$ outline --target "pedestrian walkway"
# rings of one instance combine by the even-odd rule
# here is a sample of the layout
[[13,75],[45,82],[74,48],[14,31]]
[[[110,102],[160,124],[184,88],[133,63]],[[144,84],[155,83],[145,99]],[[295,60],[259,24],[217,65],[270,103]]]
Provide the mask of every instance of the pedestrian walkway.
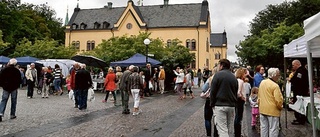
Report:
[[[114,106],[113,102],[104,103],[100,102],[105,98],[105,93],[95,92],[96,101],[92,102],[88,102],[88,111],[83,111],[73,108],[74,104],[65,94],[61,96],[50,96],[50,99],[41,98],[41,95],[34,95],[34,99],[27,99],[26,94],[26,90],[19,90],[18,96],[17,115],[17,119],[10,120],[9,116],[10,110],[10,104],[7,108],[2,122],[0,122],[0,136],[21,136],[32,137],[45,136],[52,137],[79,136],[87,136],[128,137],[148,137],[152,136],[159,137],[202,137],[206,136],[205,132],[203,114],[204,100],[199,97],[200,89],[194,89],[196,98],[192,99],[188,97],[184,100],[178,100],[178,96],[176,93],[156,94],[152,96],[141,99],[141,107],[142,113],[136,116],[121,114],[123,108]],[[294,117],[292,111],[288,111],[288,128],[285,128],[284,110],[281,119],[281,136],[291,137],[296,136],[312,136],[312,129],[309,124],[303,125],[290,125]],[[258,132],[251,129],[250,123],[251,119],[250,106],[245,107],[243,126],[243,135],[246,137],[255,137],[259,136]],[[130,97],[129,107],[132,108],[132,97]]]

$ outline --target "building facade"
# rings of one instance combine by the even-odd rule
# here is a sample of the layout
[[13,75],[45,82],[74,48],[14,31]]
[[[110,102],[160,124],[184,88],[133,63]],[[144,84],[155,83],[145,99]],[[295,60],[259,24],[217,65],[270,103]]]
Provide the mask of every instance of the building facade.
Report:
[[215,65],[213,58],[216,51],[213,49],[216,44],[212,44],[210,40],[211,34],[210,16],[209,7],[207,0],[203,0],[202,3],[182,4],[176,4],[170,5],[168,0],[164,0],[164,4],[160,5],[142,6],[136,6],[132,0],[129,0],[126,7],[112,7],[112,2],[102,8],[94,9],[80,9],[78,5],[74,10],[74,12],[66,28],[66,37],[65,42],[66,46],[74,46],[81,51],[88,51],[93,49],[102,42],[103,39],[107,39],[118,36],[129,35],[137,35],[141,32],[151,32],[151,38],[160,38],[168,45],[170,45],[172,39],[179,39],[186,47],[190,49],[190,53],[195,54],[196,59],[190,65],[193,69],[203,68],[205,65],[211,68]]

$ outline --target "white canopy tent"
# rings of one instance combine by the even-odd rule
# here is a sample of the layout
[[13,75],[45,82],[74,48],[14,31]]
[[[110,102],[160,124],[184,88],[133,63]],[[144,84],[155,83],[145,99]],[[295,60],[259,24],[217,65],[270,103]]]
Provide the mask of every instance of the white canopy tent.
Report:
[[[315,122],[314,103],[314,96],[312,80],[313,76],[312,72],[313,72],[312,58],[320,58],[320,11],[319,13],[309,18],[304,21],[304,25],[305,35],[296,39],[292,41],[288,44],[284,45],[284,57],[287,58],[303,58],[301,57],[307,58],[308,70],[309,86],[310,100],[311,108],[312,106],[311,113],[312,121],[313,133],[313,137],[316,137],[317,132],[316,131]],[[286,66],[285,69],[286,71]]]
[[68,76],[69,75],[69,71],[73,65],[73,63],[74,65],[76,61],[71,60],[67,59],[46,59],[37,61],[35,61],[42,64],[47,67],[47,66],[51,66],[49,67],[54,68],[56,63],[57,64],[58,64],[62,70],[62,73],[64,77]]
[[313,68],[312,61],[312,57],[320,57],[320,11],[319,13],[309,18],[304,21],[305,39],[307,42],[307,61],[309,65],[308,66],[309,85],[309,89],[311,106],[312,125],[313,129],[313,137],[316,137],[317,135],[315,124],[314,102],[314,97],[312,79],[312,72]]

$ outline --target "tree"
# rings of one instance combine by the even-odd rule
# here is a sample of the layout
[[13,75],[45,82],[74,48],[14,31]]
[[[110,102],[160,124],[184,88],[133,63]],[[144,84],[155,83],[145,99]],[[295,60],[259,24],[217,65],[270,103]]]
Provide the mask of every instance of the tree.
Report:
[[9,56],[11,57],[30,56],[36,57],[42,59],[46,59],[50,58],[53,59],[57,58],[59,59],[64,58],[68,59],[75,55],[76,53],[76,49],[73,47],[66,47],[62,45],[59,45],[59,42],[52,39],[46,38],[43,40],[35,40],[34,44],[32,44],[32,42],[25,38],[24,38],[15,49],[14,53]]
[[235,52],[246,64],[254,65],[253,66],[261,64],[263,64],[266,66],[272,66],[281,67],[283,64],[283,45],[288,43],[294,39],[298,38],[304,34],[304,32],[302,28],[299,24],[295,24],[291,26],[286,26],[285,23],[281,23],[277,28],[274,28],[274,31],[271,32],[266,29],[261,32],[261,37],[256,36],[252,36],[248,37],[245,41],[240,42],[240,45],[235,47],[239,50]]
[[2,32],[0,29],[0,55],[3,55],[5,50],[8,48],[9,43],[5,43],[2,38],[3,37]]
[[[120,37],[114,37],[107,40],[103,40],[103,41],[98,47],[91,51],[82,53],[82,54],[86,54],[95,56],[102,59],[108,63],[121,60],[127,59],[134,55],[134,54],[139,53],[146,55],[146,47],[143,42],[147,37],[148,39],[151,33],[141,33],[137,36],[133,35],[129,37],[125,35]],[[154,58],[160,61],[165,65],[172,66],[176,64],[180,64],[184,65],[188,64],[195,59],[194,55],[189,53],[189,50],[183,46],[181,46],[181,42],[177,39],[172,41],[172,46],[168,47],[164,47],[163,41],[158,38],[156,39],[149,39],[152,41],[149,45],[149,53],[154,54]]]

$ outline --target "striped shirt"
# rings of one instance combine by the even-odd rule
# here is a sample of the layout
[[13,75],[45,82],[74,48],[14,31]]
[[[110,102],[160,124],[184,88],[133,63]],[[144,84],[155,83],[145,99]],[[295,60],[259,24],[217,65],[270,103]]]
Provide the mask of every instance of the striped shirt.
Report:
[[62,75],[62,73],[61,69],[55,69],[54,71],[54,75],[53,75],[55,79],[60,79]]

